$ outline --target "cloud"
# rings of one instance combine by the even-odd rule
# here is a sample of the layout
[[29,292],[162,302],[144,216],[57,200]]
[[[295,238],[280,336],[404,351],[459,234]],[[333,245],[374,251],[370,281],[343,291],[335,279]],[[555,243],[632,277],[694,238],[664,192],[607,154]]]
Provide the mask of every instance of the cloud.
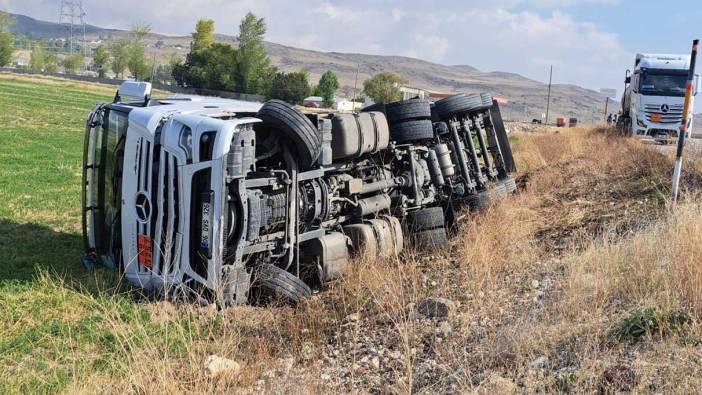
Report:
[[[548,74],[548,65],[554,64],[554,81],[584,85],[593,88],[604,86],[618,86],[622,71],[634,57],[623,48],[617,35],[603,30],[596,24],[578,19],[575,13],[580,5],[615,5],[620,0],[529,0],[445,0],[439,3],[416,0],[359,0],[352,2],[336,0],[309,0],[294,2],[283,0],[210,0],[206,2],[193,0],[123,0],[118,3],[95,0],[84,0],[89,23],[109,27],[127,28],[135,21],[150,22],[156,32],[188,34],[199,17],[216,19],[218,33],[235,34],[240,20],[249,10],[266,19],[269,28],[267,39],[278,43],[317,50],[410,56],[446,64],[467,64],[486,71],[496,70],[514,72],[544,81]],[[58,19],[58,7],[53,0],[0,0],[0,7],[48,20]]]

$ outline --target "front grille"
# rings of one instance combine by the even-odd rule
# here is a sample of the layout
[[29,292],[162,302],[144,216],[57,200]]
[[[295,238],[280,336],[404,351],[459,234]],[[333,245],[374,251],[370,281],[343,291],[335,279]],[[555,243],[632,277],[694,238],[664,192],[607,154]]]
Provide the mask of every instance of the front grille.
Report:
[[152,252],[150,265],[138,265],[139,271],[143,273],[150,272],[156,274],[171,274],[175,269],[173,263],[179,250],[179,198],[178,164],[176,156],[163,149],[161,145],[155,145],[143,138],[138,141],[137,174],[138,190],[150,197],[150,217],[147,223],[137,222],[137,233],[148,237],[151,241]]
[[[151,160],[152,148],[151,142],[141,137],[137,143],[137,191],[148,196],[151,189],[152,181],[152,173],[151,169],[153,164]],[[136,221],[137,234],[146,236],[152,238],[150,223]],[[139,272],[144,273],[149,272],[153,263],[147,264],[142,262],[138,267]],[[137,248],[140,255],[145,247],[138,242]],[[151,216],[153,220],[153,212]]]
[[158,182],[155,193],[156,197],[155,211],[156,215],[153,221],[153,225],[156,230],[154,236],[155,245],[153,270],[162,274],[172,273],[174,269],[173,262],[178,250],[178,227],[179,221],[178,214],[179,200],[178,187],[178,164],[175,156],[162,149],[161,148],[158,177]]
[[[683,105],[670,105],[668,110],[669,111],[665,112],[661,109],[661,105],[645,105],[645,110],[646,120],[650,122],[655,122],[663,124],[679,124],[681,121],[683,110]],[[659,115],[661,117],[659,121],[653,121],[652,117],[655,115]]]

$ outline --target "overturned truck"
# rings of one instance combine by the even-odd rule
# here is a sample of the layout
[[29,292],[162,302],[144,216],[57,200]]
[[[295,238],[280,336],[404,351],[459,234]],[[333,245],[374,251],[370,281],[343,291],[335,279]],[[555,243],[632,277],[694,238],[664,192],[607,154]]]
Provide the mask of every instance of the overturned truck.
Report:
[[304,114],[283,102],[274,100],[262,104],[213,98],[187,97],[151,98],[149,84],[128,82],[121,86],[113,103],[98,104],[89,115],[85,135],[83,177],[83,235],[86,253],[82,261],[87,267],[98,263],[120,270],[129,282],[146,290],[190,295],[198,300],[223,306],[276,299],[293,304],[352,269],[351,256],[366,253],[376,257],[396,255],[409,246],[419,250],[439,248],[447,243],[447,230],[455,226],[456,212],[463,204],[478,209],[488,207],[515,190],[514,163],[498,107],[489,94],[460,94],[433,103],[418,99],[373,106],[357,114]]

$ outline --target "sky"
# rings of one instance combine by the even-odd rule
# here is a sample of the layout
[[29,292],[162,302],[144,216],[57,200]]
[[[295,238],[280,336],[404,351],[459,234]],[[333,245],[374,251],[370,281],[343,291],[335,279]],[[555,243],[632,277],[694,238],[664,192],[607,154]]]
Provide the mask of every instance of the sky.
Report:
[[[646,0],[471,0],[358,0],[354,1],[324,0],[124,0],[117,1],[83,0],[88,23],[103,27],[127,29],[135,22],[150,22],[153,32],[184,35],[191,32],[199,18],[215,19],[217,33],[236,35],[241,18],[248,10],[266,19],[268,27],[267,41],[314,50],[408,56],[448,65],[471,65],[483,71],[503,71],[517,73],[547,83],[550,64],[554,67],[553,82],[580,85],[591,89],[610,88],[621,90],[625,70],[633,65],[636,52],[689,53],[692,39],[702,35],[702,5],[699,0],[666,1]],[[57,22],[60,0],[0,0],[0,9]]]

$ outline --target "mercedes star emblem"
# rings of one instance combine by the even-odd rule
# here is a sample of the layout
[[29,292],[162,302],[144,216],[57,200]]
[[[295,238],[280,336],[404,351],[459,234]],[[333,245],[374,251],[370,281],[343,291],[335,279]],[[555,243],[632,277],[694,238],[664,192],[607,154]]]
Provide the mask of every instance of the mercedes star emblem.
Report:
[[137,217],[140,222],[145,223],[149,221],[151,212],[151,207],[149,199],[145,192],[138,192],[136,199],[136,203],[135,205]]

